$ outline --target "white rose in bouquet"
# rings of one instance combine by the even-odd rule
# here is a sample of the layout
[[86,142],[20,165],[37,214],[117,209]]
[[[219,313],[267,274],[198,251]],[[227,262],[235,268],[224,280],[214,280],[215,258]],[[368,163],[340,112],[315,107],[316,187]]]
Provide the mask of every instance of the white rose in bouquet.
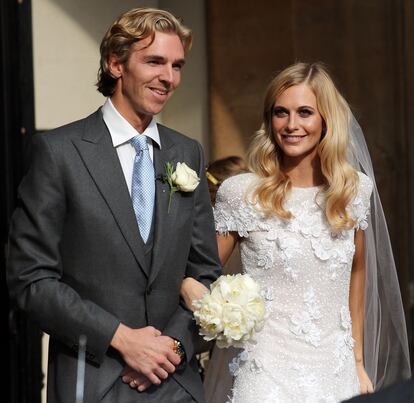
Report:
[[265,316],[265,308],[264,301],[261,295],[259,286],[249,275],[243,274],[220,276],[210,287],[210,293],[206,293],[201,299],[193,302],[195,308],[194,315],[197,323],[200,327],[200,333],[206,341],[216,340],[216,345],[220,348],[226,348],[231,346],[242,347],[245,342],[252,339],[255,332],[259,331],[263,328]]

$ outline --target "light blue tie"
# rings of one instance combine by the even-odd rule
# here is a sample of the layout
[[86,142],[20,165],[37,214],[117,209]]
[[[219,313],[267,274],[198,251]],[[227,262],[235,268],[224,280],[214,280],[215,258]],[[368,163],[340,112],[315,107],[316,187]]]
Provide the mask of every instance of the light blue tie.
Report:
[[131,143],[136,151],[136,155],[134,161],[131,192],[131,196],[134,210],[142,239],[146,242],[148,239],[151,228],[153,214],[155,194],[155,178],[154,167],[149,152],[147,138],[145,135],[137,135],[131,139]]

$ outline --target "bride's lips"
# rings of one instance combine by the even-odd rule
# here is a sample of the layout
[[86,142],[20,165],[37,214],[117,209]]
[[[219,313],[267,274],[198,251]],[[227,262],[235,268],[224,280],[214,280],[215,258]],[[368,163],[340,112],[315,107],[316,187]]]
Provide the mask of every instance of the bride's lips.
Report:
[[303,139],[309,135],[291,135],[286,134],[282,135],[282,137],[285,143],[295,144],[301,142],[302,140]]

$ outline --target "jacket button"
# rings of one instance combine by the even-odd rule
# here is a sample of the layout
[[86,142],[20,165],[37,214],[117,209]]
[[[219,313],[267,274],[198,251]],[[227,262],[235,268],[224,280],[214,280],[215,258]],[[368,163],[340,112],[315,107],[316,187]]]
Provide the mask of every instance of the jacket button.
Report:
[[149,295],[151,294],[152,290],[151,286],[150,288],[149,286],[146,290],[146,294]]

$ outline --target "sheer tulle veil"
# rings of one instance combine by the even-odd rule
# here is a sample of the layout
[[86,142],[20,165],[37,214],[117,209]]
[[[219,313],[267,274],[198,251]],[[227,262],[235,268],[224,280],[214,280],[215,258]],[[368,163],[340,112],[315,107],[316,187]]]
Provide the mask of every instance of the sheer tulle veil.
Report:
[[368,374],[373,382],[376,390],[400,380],[409,378],[411,374],[406,326],[398,279],[386,222],[375,180],[371,159],[362,130],[356,119],[351,115],[349,131],[349,160],[355,168],[370,177],[374,184],[371,199],[371,210],[368,227],[365,232],[366,279],[365,304],[364,347],[364,363]]

